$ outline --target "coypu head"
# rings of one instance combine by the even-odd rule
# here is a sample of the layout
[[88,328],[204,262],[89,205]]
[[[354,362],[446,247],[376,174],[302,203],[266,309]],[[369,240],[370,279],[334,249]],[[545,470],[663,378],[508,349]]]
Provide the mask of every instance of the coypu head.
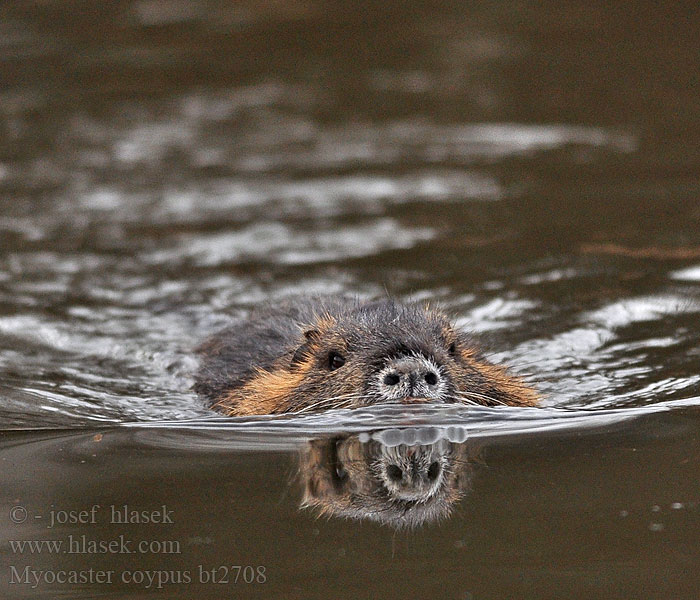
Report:
[[390,301],[379,301],[355,306],[348,310],[321,313],[313,323],[305,327],[298,347],[292,351],[287,368],[299,377],[294,392],[295,410],[368,406],[377,403],[459,403],[489,405],[508,404],[534,404],[534,393],[502,369],[481,360],[467,336],[453,327],[443,313],[425,307],[401,305]]
[[418,305],[404,305],[388,300],[365,302],[334,298],[282,303],[271,314],[264,311],[236,330],[233,343],[227,330],[203,346],[207,359],[200,370],[195,390],[213,399],[212,407],[228,415],[273,414],[343,408],[355,408],[382,403],[447,403],[532,406],[538,402],[538,395],[519,379],[508,374],[504,368],[489,363],[481,357],[468,336],[454,327],[442,312]]
[[472,476],[471,461],[466,444],[457,444],[444,439],[428,444],[387,446],[375,440],[361,442],[356,435],[311,441],[301,456],[300,476],[304,491],[302,507],[314,509],[322,515],[371,520],[390,525],[398,529],[414,527],[449,516],[454,506],[469,490]]

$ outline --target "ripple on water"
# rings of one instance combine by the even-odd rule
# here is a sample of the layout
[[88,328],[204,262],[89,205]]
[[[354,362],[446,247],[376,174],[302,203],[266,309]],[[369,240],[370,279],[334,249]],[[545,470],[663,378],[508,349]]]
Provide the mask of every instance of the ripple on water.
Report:
[[514,408],[506,410],[497,408],[448,405],[403,407],[393,406],[376,406],[353,410],[340,409],[314,415],[261,416],[228,418],[222,417],[195,418],[172,421],[158,421],[123,423],[123,427],[135,430],[135,434],[142,444],[178,448],[213,448],[264,451],[292,450],[307,440],[341,434],[359,434],[364,442],[372,439],[389,446],[438,443],[443,440],[459,443],[469,440],[515,436],[570,432],[578,437],[582,430],[599,428],[608,430],[611,426],[658,413],[680,408],[700,406],[700,398],[696,397],[680,401],[662,403],[640,408],[581,410],[546,408]]
[[[534,364],[535,380],[553,405],[615,406],[619,402],[648,403],[695,392],[697,388],[697,376],[689,369],[687,375],[676,372],[670,377],[676,366],[649,360],[649,352],[656,350],[660,357],[666,355],[677,356],[692,335],[680,326],[676,328],[678,337],[658,336],[669,331],[675,321],[700,313],[700,303],[691,298],[662,294],[615,301],[595,310],[576,315],[576,322],[572,328],[543,338],[530,340],[515,347],[512,351],[499,353],[497,359],[515,364]],[[643,323],[647,326],[641,328],[633,326]],[[693,357],[685,357],[689,364]]]
[[670,274],[670,278],[680,281],[696,282],[700,282],[700,265],[691,267],[675,271]]
[[182,234],[173,248],[145,254],[145,262],[152,264],[171,264],[188,260],[202,266],[218,266],[223,264],[251,260],[287,264],[298,264],[339,260],[367,256],[391,249],[409,248],[420,242],[432,239],[435,234],[432,229],[425,227],[404,227],[391,218],[375,219],[369,224],[347,226],[337,230],[299,230],[280,222],[255,223],[235,232],[192,235]]

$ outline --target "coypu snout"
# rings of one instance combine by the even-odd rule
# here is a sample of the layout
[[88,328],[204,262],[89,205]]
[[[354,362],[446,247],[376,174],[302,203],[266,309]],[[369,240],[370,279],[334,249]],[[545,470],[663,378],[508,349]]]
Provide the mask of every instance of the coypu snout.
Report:
[[393,402],[399,401],[408,402],[412,400],[441,401],[445,399],[447,388],[446,376],[438,364],[433,360],[420,355],[406,355],[390,360],[377,376],[377,384],[379,395],[384,401]]

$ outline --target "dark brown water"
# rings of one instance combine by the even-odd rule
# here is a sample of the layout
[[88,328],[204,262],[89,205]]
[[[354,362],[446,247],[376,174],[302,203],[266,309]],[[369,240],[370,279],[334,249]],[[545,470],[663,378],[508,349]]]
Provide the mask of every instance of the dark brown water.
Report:
[[[697,598],[700,594],[700,481],[700,131],[697,3],[504,2],[466,6],[460,3],[139,1],[21,1],[0,4],[0,592],[7,598],[435,597],[456,598]],[[299,419],[235,421],[213,417],[191,392],[195,343],[263,299],[310,291],[435,300],[482,337],[494,360],[509,364],[546,394],[545,409],[342,413]],[[440,475],[401,489],[387,478],[387,465],[438,464]],[[113,523],[111,510],[126,505],[139,512],[164,514],[159,523]],[[19,544],[52,540],[65,544],[57,552]],[[89,569],[113,571],[110,582],[84,572]],[[101,553],[99,542],[133,542]],[[86,581],[60,582],[72,572]],[[125,552],[146,539],[144,551]]]

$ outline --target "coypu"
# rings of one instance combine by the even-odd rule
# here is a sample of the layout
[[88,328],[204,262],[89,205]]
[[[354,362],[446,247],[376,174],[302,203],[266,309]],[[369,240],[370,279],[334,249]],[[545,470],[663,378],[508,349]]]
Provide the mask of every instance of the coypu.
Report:
[[231,416],[271,414],[339,408],[353,408],[381,403],[413,403],[422,402],[525,406],[537,405],[538,395],[518,378],[509,375],[503,367],[488,363],[477,351],[469,336],[453,327],[443,313],[425,306],[405,305],[392,300],[369,301],[330,297],[302,297],[288,299],[271,306],[261,308],[215,335],[198,348],[203,360],[195,377],[194,391],[207,399],[213,409]]
[[413,527],[448,517],[454,506],[471,488],[473,455],[467,444],[451,442],[443,437],[431,443],[416,444],[402,443],[389,446],[377,439],[361,441],[359,435],[345,435],[323,439],[311,440],[302,452],[299,473],[303,491],[302,507],[311,509],[323,516],[335,516],[376,521],[399,529]]

